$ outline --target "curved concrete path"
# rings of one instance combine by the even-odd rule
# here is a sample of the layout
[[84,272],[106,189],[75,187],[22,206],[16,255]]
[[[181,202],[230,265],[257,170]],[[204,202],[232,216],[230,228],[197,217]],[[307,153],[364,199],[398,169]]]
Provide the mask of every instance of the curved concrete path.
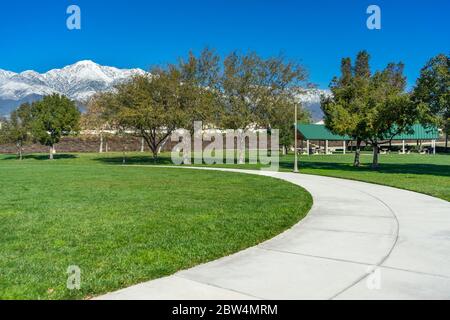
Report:
[[[171,276],[140,284],[102,296],[97,299],[450,299],[450,203],[430,196],[389,187],[328,177],[277,172],[225,169],[219,170],[271,176],[302,186],[312,194],[314,203],[310,213],[299,223],[284,233],[259,245],[230,256],[179,272]],[[217,170],[209,168],[195,168],[205,170]]]

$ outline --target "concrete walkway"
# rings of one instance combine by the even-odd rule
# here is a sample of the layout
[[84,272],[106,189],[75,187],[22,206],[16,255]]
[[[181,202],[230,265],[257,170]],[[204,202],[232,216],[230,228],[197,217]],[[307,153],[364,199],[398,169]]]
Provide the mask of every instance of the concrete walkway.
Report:
[[[389,187],[347,180],[300,174],[274,172],[226,169],[219,170],[271,176],[302,186],[313,195],[314,205],[307,217],[289,230],[273,239],[233,255],[180,272],[168,277],[151,281],[102,296],[97,299],[450,299],[450,203],[445,201],[421,194]],[[202,170],[218,170],[208,168]]]

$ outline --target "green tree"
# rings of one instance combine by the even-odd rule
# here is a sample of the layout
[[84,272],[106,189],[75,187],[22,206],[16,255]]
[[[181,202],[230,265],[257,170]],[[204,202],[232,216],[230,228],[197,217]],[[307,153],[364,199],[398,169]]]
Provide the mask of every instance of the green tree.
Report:
[[372,168],[378,167],[378,162],[379,146],[392,140],[395,135],[404,132],[409,132],[412,126],[423,118],[423,109],[411,102],[410,95],[404,92],[406,84],[406,79],[403,75],[404,64],[400,63],[389,63],[387,67],[382,71],[376,72],[371,79],[367,101],[365,108],[364,119],[366,126],[364,140],[373,147],[373,155]]
[[55,94],[46,96],[40,101],[33,103],[31,107],[32,123],[32,130],[34,139],[38,141],[43,145],[50,147],[49,158],[52,159],[55,152],[55,144],[59,142],[62,136],[66,136],[79,130],[80,113],[74,102],[64,96]]
[[14,143],[17,148],[17,153],[20,161],[23,157],[23,145],[31,140],[31,105],[28,103],[23,104],[16,110],[11,113],[9,119],[6,119],[2,124],[0,132],[0,138],[3,143]]
[[181,105],[185,111],[185,115],[183,128],[193,130],[193,121],[202,121],[204,127],[216,127],[221,118],[221,110],[219,101],[220,91],[219,83],[220,75],[220,58],[214,50],[205,48],[197,58],[191,51],[187,60],[180,60],[179,66],[171,66],[179,70],[182,84],[180,92]]
[[439,54],[428,61],[424,67],[421,70],[420,76],[417,80],[413,93],[413,101],[417,104],[423,104],[428,108],[429,112],[433,119],[430,119],[431,122],[437,122],[444,130],[446,139],[445,146],[446,152],[448,147],[448,139],[450,132],[450,56],[443,54]]
[[[221,77],[221,102],[223,114],[221,123],[223,127],[244,132],[249,129],[270,128],[280,124],[281,117],[277,111],[281,112],[294,109],[295,100],[294,89],[307,79],[307,73],[302,66],[294,62],[288,61],[282,56],[263,59],[255,53],[241,54],[233,52],[224,59],[223,73]],[[245,159],[243,150],[239,150],[239,163],[243,163]],[[241,141],[239,145],[242,149],[245,141]],[[293,117],[288,122],[292,127]],[[241,140],[246,138],[241,136]]]
[[423,122],[425,111],[423,106],[411,103],[410,95],[404,92],[406,80],[403,74],[404,65],[400,63],[391,63],[382,71],[378,71],[372,76],[369,65],[369,54],[362,50],[357,56],[354,68],[352,68],[352,78],[348,78],[348,58],[342,60],[341,74],[340,78],[335,77],[330,86],[332,93],[332,97],[322,99],[322,109],[325,115],[325,123],[330,130],[336,133],[353,137],[357,143],[354,163],[355,167],[360,165],[360,146],[363,141],[373,147],[373,155],[372,168],[378,167],[379,145],[391,141],[396,134],[410,131],[413,124],[419,121]]
[[330,85],[332,96],[328,97],[322,97],[321,106],[324,113],[324,118],[326,126],[332,131],[338,134],[351,136],[356,142],[356,148],[354,162],[354,166],[360,166],[361,143],[365,134],[365,125],[363,119],[363,110],[366,103],[366,98],[369,92],[370,70],[368,63],[369,59],[367,52],[363,51],[358,53],[356,60],[355,68],[352,67],[350,58],[344,58],[341,62],[341,77],[334,77]]
[[293,145],[295,132],[294,124],[295,118],[295,108],[297,108],[297,119],[298,123],[310,123],[310,113],[304,109],[301,104],[300,104],[290,97],[279,96],[273,104],[273,108],[271,108],[269,116],[270,120],[270,124],[269,128],[279,129],[279,141],[282,149],[282,153],[286,154],[287,150]]
[[110,117],[116,121],[120,127],[144,138],[152,153],[155,161],[157,160],[159,149],[162,144],[165,143],[175,129],[179,128],[182,124],[186,123],[184,105],[180,98],[180,92],[182,89],[182,85],[180,73],[176,68],[170,67],[166,70],[157,67],[152,70],[152,76],[145,75],[133,77],[129,82],[119,85],[117,87],[109,109]]

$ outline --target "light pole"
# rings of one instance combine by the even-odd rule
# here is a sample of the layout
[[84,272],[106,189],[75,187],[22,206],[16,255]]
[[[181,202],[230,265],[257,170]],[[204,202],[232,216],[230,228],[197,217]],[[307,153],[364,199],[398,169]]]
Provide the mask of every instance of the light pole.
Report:
[[294,145],[294,156],[295,160],[294,165],[294,173],[298,173],[299,172],[298,168],[298,164],[297,147],[297,105],[298,104],[294,103],[295,111],[295,127],[294,140],[295,138]]

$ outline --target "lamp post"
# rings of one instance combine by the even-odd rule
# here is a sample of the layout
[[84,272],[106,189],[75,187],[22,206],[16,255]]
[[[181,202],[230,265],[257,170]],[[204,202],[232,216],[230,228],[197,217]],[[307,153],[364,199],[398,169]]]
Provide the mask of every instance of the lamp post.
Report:
[[298,173],[299,172],[298,168],[298,164],[297,147],[297,105],[296,103],[294,104],[295,110],[295,127],[294,140],[295,138],[294,145],[294,155],[295,160],[294,165],[294,173]]

